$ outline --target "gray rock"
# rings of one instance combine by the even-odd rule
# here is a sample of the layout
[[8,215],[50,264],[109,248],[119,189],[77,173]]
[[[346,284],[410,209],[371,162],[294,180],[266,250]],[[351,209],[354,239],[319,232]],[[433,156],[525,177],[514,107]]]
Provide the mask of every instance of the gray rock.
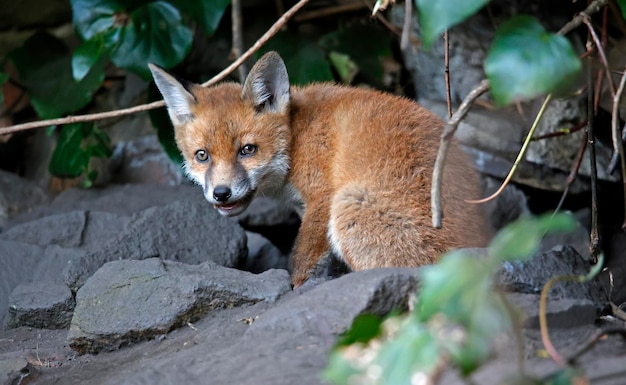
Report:
[[[584,128],[574,132],[561,136],[530,142],[525,158],[528,161],[569,173],[575,162],[580,147],[587,135]],[[555,99],[548,105],[535,133],[535,137],[571,128],[586,120],[586,94],[568,98]],[[600,180],[619,181],[619,174],[609,175],[607,171],[613,149],[601,141],[595,141],[595,145],[597,169],[597,175]],[[578,174],[590,177],[591,173],[589,155],[589,151],[586,151],[579,169]]]
[[270,332],[278,334],[311,333],[331,338],[347,329],[358,315],[365,313],[383,316],[395,309],[407,309],[410,296],[417,292],[419,268],[386,268],[360,271],[348,274],[334,280],[328,281],[306,292],[290,297],[265,313],[253,324],[246,334],[250,336]]
[[[573,298],[564,298],[556,300],[548,300],[546,305],[546,317],[550,329],[559,328],[571,328],[593,324],[597,314],[596,304],[587,299]],[[522,323],[526,328],[539,328],[539,307],[540,295],[534,294],[508,293],[506,296],[524,315]]]
[[246,232],[247,238],[247,244],[248,254],[242,269],[254,273],[259,273],[271,269],[288,269],[288,256],[283,254],[280,250],[264,237],[254,232]]
[[[556,247],[549,251],[539,253],[531,259],[527,261],[504,262],[497,274],[497,283],[507,291],[529,294],[539,294],[547,281],[553,277],[565,275],[587,275],[591,266],[589,262],[585,260],[571,246]],[[606,301],[606,297],[602,291],[600,286],[595,280],[587,283],[563,282],[558,283],[551,287],[548,298],[554,300],[567,299],[587,300],[599,307]]]
[[180,165],[175,164],[169,159],[162,146],[159,142],[156,135],[152,134],[119,142],[116,146],[111,160],[111,164],[115,175],[115,180],[121,183],[153,183],[171,185],[177,185],[182,183],[184,179]]
[[7,323],[7,327],[15,327],[26,326],[38,328],[55,329],[60,329],[69,327],[74,306],[74,298],[70,289],[64,284],[60,282],[39,281],[18,285],[13,291],[9,299],[9,315]]
[[7,221],[21,213],[28,212],[38,205],[49,202],[50,198],[47,192],[34,183],[9,172],[0,170],[0,231],[4,229]]
[[106,212],[124,216],[130,216],[145,209],[156,206],[162,206],[178,200],[192,199],[203,194],[198,186],[187,185],[173,186],[150,184],[130,185],[114,185],[104,188],[82,189],[69,189],[59,194],[50,204],[35,207],[28,212],[17,216],[6,225],[12,226],[54,214],[65,213],[72,211],[79,211]]
[[4,324],[5,317],[7,313],[9,301],[9,297],[14,288],[21,283],[29,281],[33,271],[44,255],[44,249],[38,246],[7,240],[0,240],[0,325]]
[[82,245],[82,236],[83,230],[86,226],[88,212],[82,211],[74,211],[67,213],[53,215],[15,226],[0,234],[0,239],[12,240],[41,246],[52,245],[58,245],[66,248],[73,247],[78,247]]
[[154,338],[186,323],[196,321],[210,310],[266,301],[273,302],[281,295],[290,290],[289,274],[283,270],[271,270],[258,275],[232,269],[224,268],[212,263],[197,265],[188,265],[176,262],[151,258],[141,261],[115,261],[106,264],[93,275],[77,293],[75,310],[68,337],[71,348],[81,353],[114,350],[137,341]]
[[237,217],[241,224],[247,227],[252,227],[273,226],[298,222],[297,214],[283,203],[273,198],[259,197],[252,201],[246,211]]
[[116,235],[100,246],[71,261],[64,271],[64,281],[74,290],[80,287],[90,275],[107,262],[122,259],[144,259],[158,256],[163,259],[176,260],[191,264],[212,261],[224,266],[233,267],[238,265],[241,258],[246,257],[246,235],[236,222],[220,215],[199,196],[185,201],[177,201],[164,207],[152,207],[134,215],[129,224]]

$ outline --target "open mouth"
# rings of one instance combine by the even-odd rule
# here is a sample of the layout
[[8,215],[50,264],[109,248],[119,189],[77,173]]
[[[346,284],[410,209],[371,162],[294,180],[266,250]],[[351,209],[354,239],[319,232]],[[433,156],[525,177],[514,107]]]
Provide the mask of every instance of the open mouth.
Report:
[[213,205],[222,215],[231,216],[239,214],[243,212],[247,208],[251,201],[253,197],[253,193],[252,193],[239,200],[225,203],[218,203]]

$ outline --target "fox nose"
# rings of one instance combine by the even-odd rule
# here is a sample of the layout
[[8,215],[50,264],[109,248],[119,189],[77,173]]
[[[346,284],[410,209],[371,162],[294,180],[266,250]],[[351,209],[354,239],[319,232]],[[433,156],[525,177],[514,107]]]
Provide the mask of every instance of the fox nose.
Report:
[[231,190],[229,187],[225,186],[217,186],[214,188],[213,195],[214,199],[219,202],[226,202],[231,196]]

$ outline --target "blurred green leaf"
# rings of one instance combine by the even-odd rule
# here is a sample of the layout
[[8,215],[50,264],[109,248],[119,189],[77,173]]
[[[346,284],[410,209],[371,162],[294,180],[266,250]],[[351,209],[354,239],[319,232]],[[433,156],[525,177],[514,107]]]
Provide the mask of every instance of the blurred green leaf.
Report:
[[502,24],[497,30],[493,43],[484,64],[492,95],[497,106],[503,106],[515,101],[529,99],[543,94],[563,91],[575,81],[581,70],[581,63],[572,46],[567,38],[547,32],[534,17],[526,15],[519,15],[512,18]]
[[371,25],[357,25],[339,30],[325,35],[319,41],[320,46],[328,51],[340,53],[348,56],[351,61],[355,63],[360,75],[365,77],[367,81],[377,85],[381,85],[384,73],[382,62],[383,58],[392,56],[391,47],[391,41],[386,32],[375,26]]
[[194,1],[184,0],[175,0],[171,3],[176,6],[179,10],[193,19],[198,22],[209,36],[213,35],[217,29],[226,9],[230,4],[231,0],[198,0]]
[[259,55],[273,50],[279,52],[284,61],[288,71],[290,83],[293,85],[302,85],[314,82],[332,81],[333,77],[329,63],[326,59],[324,51],[316,44],[298,35],[291,33],[281,32],[276,35],[260,50]]
[[59,177],[70,178],[75,178],[87,172],[87,180],[93,182],[97,174],[88,168],[92,157],[107,157],[111,156],[112,151],[110,147],[110,141],[106,133],[99,130],[93,122],[87,123],[78,123],[66,125],[61,127],[56,147],[52,155],[49,165],[49,170],[51,174]]
[[104,52],[103,41],[97,37],[91,40],[88,40],[76,48],[72,56],[72,73],[75,81],[81,81],[100,60]]
[[4,94],[2,91],[2,86],[9,78],[8,74],[5,73],[0,71],[0,104],[3,104],[4,102]]
[[329,52],[329,59],[332,65],[341,79],[342,82],[348,84],[352,83],[353,79],[359,71],[358,66],[350,58],[350,56],[336,52]]
[[118,28],[122,26],[124,22],[124,8],[121,4],[114,0],[71,0],[73,16],[73,24],[80,36],[85,40],[89,40],[113,28]]
[[24,86],[30,97],[34,109],[41,119],[56,118],[77,111],[89,103],[94,93],[101,85],[104,79],[104,60],[98,60],[80,82],[75,81],[72,72],[71,56],[63,43],[51,35],[42,32],[38,32],[27,40],[23,45],[10,53],[9,58],[13,63],[18,71],[20,83]]
[[411,384],[416,372],[421,372],[426,375],[431,373],[438,361],[441,353],[437,341],[433,334],[414,319],[409,318],[402,326],[396,336],[381,347],[380,351],[374,361],[374,365],[380,366],[380,385]]
[[341,336],[336,345],[349,345],[358,342],[367,342],[376,337],[380,334],[380,328],[384,318],[371,314],[363,314],[355,318],[351,327],[348,331]]
[[577,223],[570,213],[559,213],[556,215],[547,214],[539,217],[533,217],[521,219],[510,224],[500,231],[498,233],[490,243],[489,252],[493,259],[497,261],[512,260],[521,260],[529,258],[535,253],[542,238],[548,233],[561,232],[570,232],[576,229]]
[[617,2],[621,10],[622,18],[625,19],[626,19],[626,0],[617,0]]
[[461,22],[474,14],[490,1],[488,0],[415,0],[415,5],[417,6],[422,36],[422,41],[425,47],[430,47],[435,39],[441,35],[444,31]]
[[181,62],[190,50],[193,36],[191,30],[182,23],[182,19],[177,9],[165,1],[158,1],[141,6],[130,13],[128,23],[122,28],[119,38],[119,44],[110,57],[117,66],[133,71],[146,79],[150,79],[151,75],[147,63],[151,62],[167,69]]

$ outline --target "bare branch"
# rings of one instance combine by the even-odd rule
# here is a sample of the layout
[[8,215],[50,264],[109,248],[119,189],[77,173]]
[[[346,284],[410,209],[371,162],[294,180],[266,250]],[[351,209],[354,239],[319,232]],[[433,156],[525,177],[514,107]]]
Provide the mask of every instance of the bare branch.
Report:
[[[626,86],[626,68],[625,66],[620,82],[613,99],[612,114],[612,118],[611,122],[612,126],[612,136],[614,151],[618,153],[621,161],[622,183],[624,187],[623,192],[624,196],[624,200],[626,203],[626,159],[619,126],[619,108],[622,95]],[[623,220],[622,229],[626,229],[626,211],[625,211]],[[626,204],[624,209],[626,210]]]
[[433,172],[431,191],[431,201],[432,223],[434,228],[441,228],[443,213],[440,195],[443,170],[450,142],[460,122],[465,116],[476,99],[489,89],[489,84],[487,80],[483,80],[479,85],[472,90],[465,98],[457,110],[447,122],[442,133],[440,144]]

